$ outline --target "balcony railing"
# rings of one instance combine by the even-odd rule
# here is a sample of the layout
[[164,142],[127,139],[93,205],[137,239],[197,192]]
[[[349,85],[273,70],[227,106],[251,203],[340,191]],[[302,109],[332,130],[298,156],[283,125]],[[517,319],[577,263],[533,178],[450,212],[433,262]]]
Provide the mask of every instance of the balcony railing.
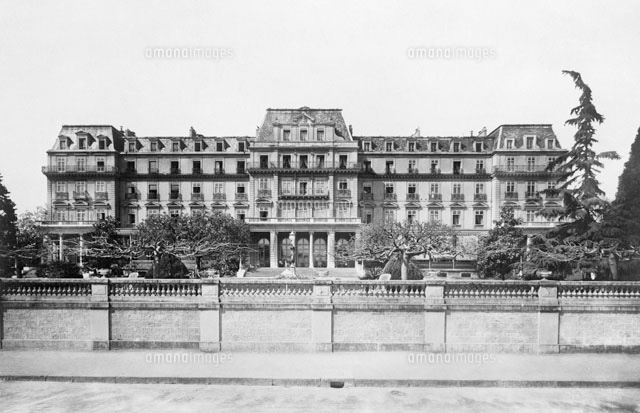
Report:
[[203,173],[203,172],[202,168],[192,168],[192,174],[197,175],[199,175]]
[[451,201],[464,201],[465,199],[465,195],[461,193],[453,193],[451,196]]
[[69,198],[69,193],[67,192],[56,192],[55,195],[55,200],[68,200]]
[[192,193],[191,196],[191,201],[204,201],[204,194],[202,193]]
[[317,191],[313,192],[309,191],[285,191],[287,192],[282,192],[278,195],[283,199],[292,198],[324,198],[328,199],[329,195],[328,191]]
[[216,201],[225,201],[226,199],[226,193],[214,193],[213,196],[213,200]]
[[128,200],[137,200],[139,199],[139,195],[138,193],[134,193],[128,192],[126,193],[125,194],[125,199]]
[[517,200],[518,198],[518,193],[516,192],[505,192],[505,196],[504,194],[505,199]]
[[170,170],[170,174],[180,174],[180,168],[171,168]]
[[485,174],[487,173],[485,168],[476,168],[475,171],[476,174]]
[[442,194],[440,193],[430,193],[429,196],[429,201],[441,201],[442,199]]
[[351,197],[351,190],[349,189],[338,189],[337,192],[337,196],[340,197]]
[[387,201],[396,201],[397,199],[397,194],[393,193],[385,193],[384,196],[384,200]]
[[395,174],[396,172],[396,171],[395,167],[386,167],[385,170],[385,174],[389,175],[390,174]]
[[420,199],[420,195],[417,193],[407,193],[406,196],[406,200],[409,201],[419,201]]
[[61,166],[63,165],[42,166],[42,173],[113,173],[117,172],[117,168],[115,166],[99,165],[67,165]]
[[159,169],[156,167],[150,167],[149,170],[149,174],[159,174]]
[[412,167],[414,168],[410,167],[408,169],[408,173],[411,174],[418,174],[419,172],[418,168]]
[[182,200],[182,196],[181,193],[174,192],[170,192],[169,195],[169,199],[172,200]]
[[76,200],[84,200],[88,199],[88,193],[85,191],[73,191],[73,199]]
[[156,192],[150,192],[149,194],[148,192],[147,199],[149,200],[153,200],[158,201],[160,198],[158,193]]
[[244,167],[237,167],[236,169],[236,173],[239,174],[245,174],[246,172],[246,168]]
[[291,161],[279,161],[275,162],[271,161],[267,162],[260,162],[248,163],[246,167],[248,169],[258,170],[271,169],[278,169],[317,170],[354,169],[360,169],[362,164],[355,162],[339,162],[331,163],[326,161],[318,162],[306,161],[308,162]]
[[248,199],[248,194],[246,193],[236,193],[235,196],[235,200],[238,201],[247,201]]
[[373,201],[374,199],[373,193],[362,193],[362,200],[365,201]]
[[441,169],[439,168],[430,168],[429,173],[432,174],[441,174]]
[[474,196],[474,201],[487,201],[487,194],[485,193],[475,193]]
[[500,165],[494,167],[494,172],[507,173],[527,173],[542,172],[546,172],[546,165],[522,165]]
[[95,200],[108,200],[108,193],[106,192],[96,192],[95,195]]
[[272,195],[271,190],[267,189],[259,189],[257,195],[258,197],[265,198],[270,198]]
[[214,174],[219,175],[225,174],[225,169],[223,168],[219,168],[219,167],[214,169]]
[[538,192],[534,192],[528,191],[530,192],[525,192],[525,199],[537,199],[541,198]]

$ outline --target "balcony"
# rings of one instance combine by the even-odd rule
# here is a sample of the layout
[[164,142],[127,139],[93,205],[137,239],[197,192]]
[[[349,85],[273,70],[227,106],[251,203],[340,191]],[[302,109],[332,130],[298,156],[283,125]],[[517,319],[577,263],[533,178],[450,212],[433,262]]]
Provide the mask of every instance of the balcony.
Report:
[[542,172],[552,173],[552,171],[546,171],[546,165],[537,165],[533,164],[533,165],[527,164],[529,165],[514,165],[508,164],[506,165],[500,165],[494,167],[494,172],[499,173],[544,173]]
[[441,169],[439,168],[430,168],[429,173],[432,174],[441,174]]
[[486,202],[487,200],[487,194],[485,193],[475,193],[474,196],[474,201],[482,201]]
[[156,167],[150,167],[149,170],[149,174],[159,174],[159,169]]
[[518,198],[518,193],[516,192],[505,192],[504,197],[506,199],[513,200],[517,200]]
[[464,174],[464,170],[461,168],[454,168],[453,170],[453,174],[455,175],[459,175]]
[[318,161],[314,162],[310,161],[304,162],[298,162],[291,160],[293,161],[261,162],[251,163],[247,164],[246,169],[251,170],[267,170],[271,169],[290,170],[288,169],[297,170],[334,170],[338,169],[353,170],[359,170],[361,167],[360,163],[346,162],[341,162],[331,163],[324,161]]
[[373,193],[364,193],[364,191],[361,195],[362,200],[365,201],[373,201],[374,199]]
[[442,201],[442,194],[440,193],[430,193],[429,196],[429,201]]
[[197,201],[201,202],[204,201],[204,194],[202,193],[192,193],[191,196],[191,201]]
[[147,200],[154,201],[159,201],[160,199],[159,194],[156,192],[149,192],[147,196]]
[[88,198],[88,193],[85,191],[73,191],[73,199],[76,200],[87,200]]
[[257,195],[260,198],[271,198],[272,195],[271,190],[267,189],[259,189]]
[[108,200],[108,193],[106,192],[96,192],[95,195],[95,200],[97,201],[104,200]]
[[138,200],[139,198],[139,194],[134,192],[135,193],[128,192],[126,193],[125,194],[125,200]]
[[530,200],[536,200],[541,198],[538,192],[537,192],[527,191],[529,192],[525,192],[525,199]]
[[169,196],[169,200],[175,201],[179,201],[183,199],[182,198],[181,193],[175,192],[170,192]]
[[117,168],[114,166],[99,165],[61,165],[43,166],[41,171],[45,174],[68,174],[87,173],[106,174],[113,173],[117,172]]
[[384,200],[387,201],[396,201],[397,199],[397,194],[393,193],[385,193],[384,196]]
[[221,175],[225,174],[225,169],[223,168],[218,167],[214,169],[214,174],[217,175]]
[[318,191],[314,192],[308,191],[297,191],[299,192],[291,191],[287,191],[285,192],[281,192],[278,196],[282,199],[300,199],[298,198],[307,199],[329,199],[329,195],[328,191]]
[[128,174],[135,174],[137,173],[137,169],[134,167],[128,167],[125,169],[125,173]]
[[203,172],[202,168],[192,168],[192,174],[197,175],[199,175],[203,173]]
[[238,201],[248,201],[248,194],[246,193],[236,193],[235,196],[235,200]]
[[386,167],[385,170],[385,174],[389,175],[391,174],[395,174],[396,172],[396,171],[395,167]]
[[408,173],[411,174],[418,174],[419,172],[418,168],[414,168],[410,167],[408,169]]
[[213,196],[213,200],[216,201],[226,201],[226,193],[214,193]]
[[465,195],[461,193],[453,193],[451,196],[451,201],[463,202],[465,199]]
[[420,199],[420,195],[417,193],[407,193],[406,196],[406,200],[409,201],[419,201]]
[[170,174],[175,175],[180,174],[180,168],[171,168],[170,170]]
[[351,197],[351,190],[349,189],[338,189],[337,192],[337,196],[340,197]]
[[68,200],[69,198],[69,193],[67,192],[56,192],[54,196],[55,198],[55,200]]
[[485,168],[476,168],[475,170],[475,174],[485,174],[487,173]]

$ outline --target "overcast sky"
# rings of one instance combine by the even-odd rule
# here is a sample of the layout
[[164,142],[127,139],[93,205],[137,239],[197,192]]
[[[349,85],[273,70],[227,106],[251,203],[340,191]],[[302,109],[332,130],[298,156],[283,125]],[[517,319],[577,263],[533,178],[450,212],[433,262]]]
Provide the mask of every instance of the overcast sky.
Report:
[[[596,107],[607,119],[598,129],[599,150],[617,150],[624,160],[608,163],[600,178],[609,198],[614,198],[618,179],[640,123],[640,55],[639,2],[625,1],[464,1],[183,1],[102,1],[11,2],[0,0],[0,172],[20,212],[46,204],[46,178],[39,171],[63,124],[110,124],[132,129],[139,135],[186,136],[190,126],[205,135],[253,135],[267,107],[339,107],[357,135],[409,135],[419,126],[423,135],[466,135],[485,126],[489,131],[503,123],[552,123],[563,147],[571,146],[574,130],[563,125],[579,96],[569,77],[561,75],[562,68],[579,71],[593,90]],[[212,57],[148,58],[149,48],[207,49]],[[441,51],[461,48],[474,51],[472,56],[412,58],[414,47]]]

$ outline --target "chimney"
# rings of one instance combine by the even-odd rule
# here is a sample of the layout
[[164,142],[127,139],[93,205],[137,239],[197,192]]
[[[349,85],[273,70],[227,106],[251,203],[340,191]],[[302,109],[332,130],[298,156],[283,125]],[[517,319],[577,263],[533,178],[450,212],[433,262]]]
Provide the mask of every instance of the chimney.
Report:
[[121,124],[120,128],[120,132],[123,133],[123,127]]
[[349,131],[351,136],[353,137],[353,129],[352,125],[349,125]]
[[488,128],[484,127],[478,132],[478,136],[481,137],[486,137],[487,133],[487,129]]
[[470,136],[473,137],[474,136],[473,131],[472,129],[470,132]]
[[196,132],[194,128],[192,127],[190,127],[189,133],[191,138],[195,138],[196,136]]

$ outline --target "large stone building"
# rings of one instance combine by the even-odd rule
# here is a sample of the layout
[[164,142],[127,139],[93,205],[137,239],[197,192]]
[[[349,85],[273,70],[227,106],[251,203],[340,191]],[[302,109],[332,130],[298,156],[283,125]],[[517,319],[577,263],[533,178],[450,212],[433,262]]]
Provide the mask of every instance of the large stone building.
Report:
[[290,249],[292,231],[295,236],[298,267],[319,267],[352,266],[352,262],[336,262],[333,252],[357,233],[360,224],[390,220],[437,220],[450,225],[469,238],[488,231],[502,206],[513,205],[528,231],[539,230],[554,224],[535,215],[544,204],[557,204],[558,200],[543,197],[538,192],[556,183],[556,174],[544,171],[550,159],[564,153],[550,125],[502,125],[489,133],[483,128],[477,135],[446,137],[422,137],[418,129],[412,136],[355,136],[344,120],[340,109],[302,109],[268,109],[264,120],[254,136],[217,137],[199,135],[192,127],[188,136],[144,137],[106,125],[68,125],[63,127],[54,145],[48,152],[48,165],[42,169],[48,180],[48,219],[45,225],[57,257],[81,260],[81,248],[64,248],[67,240],[80,241],[68,244],[81,245],[82,234],[92,231],[94,221],[107,216],[115,216],[121,221],[123,234],[132,233],[136,224],[153,214],[175,214],[216,210],[223,211],[248,222],[258,251],[257,265],[274,267],[283,266]]

